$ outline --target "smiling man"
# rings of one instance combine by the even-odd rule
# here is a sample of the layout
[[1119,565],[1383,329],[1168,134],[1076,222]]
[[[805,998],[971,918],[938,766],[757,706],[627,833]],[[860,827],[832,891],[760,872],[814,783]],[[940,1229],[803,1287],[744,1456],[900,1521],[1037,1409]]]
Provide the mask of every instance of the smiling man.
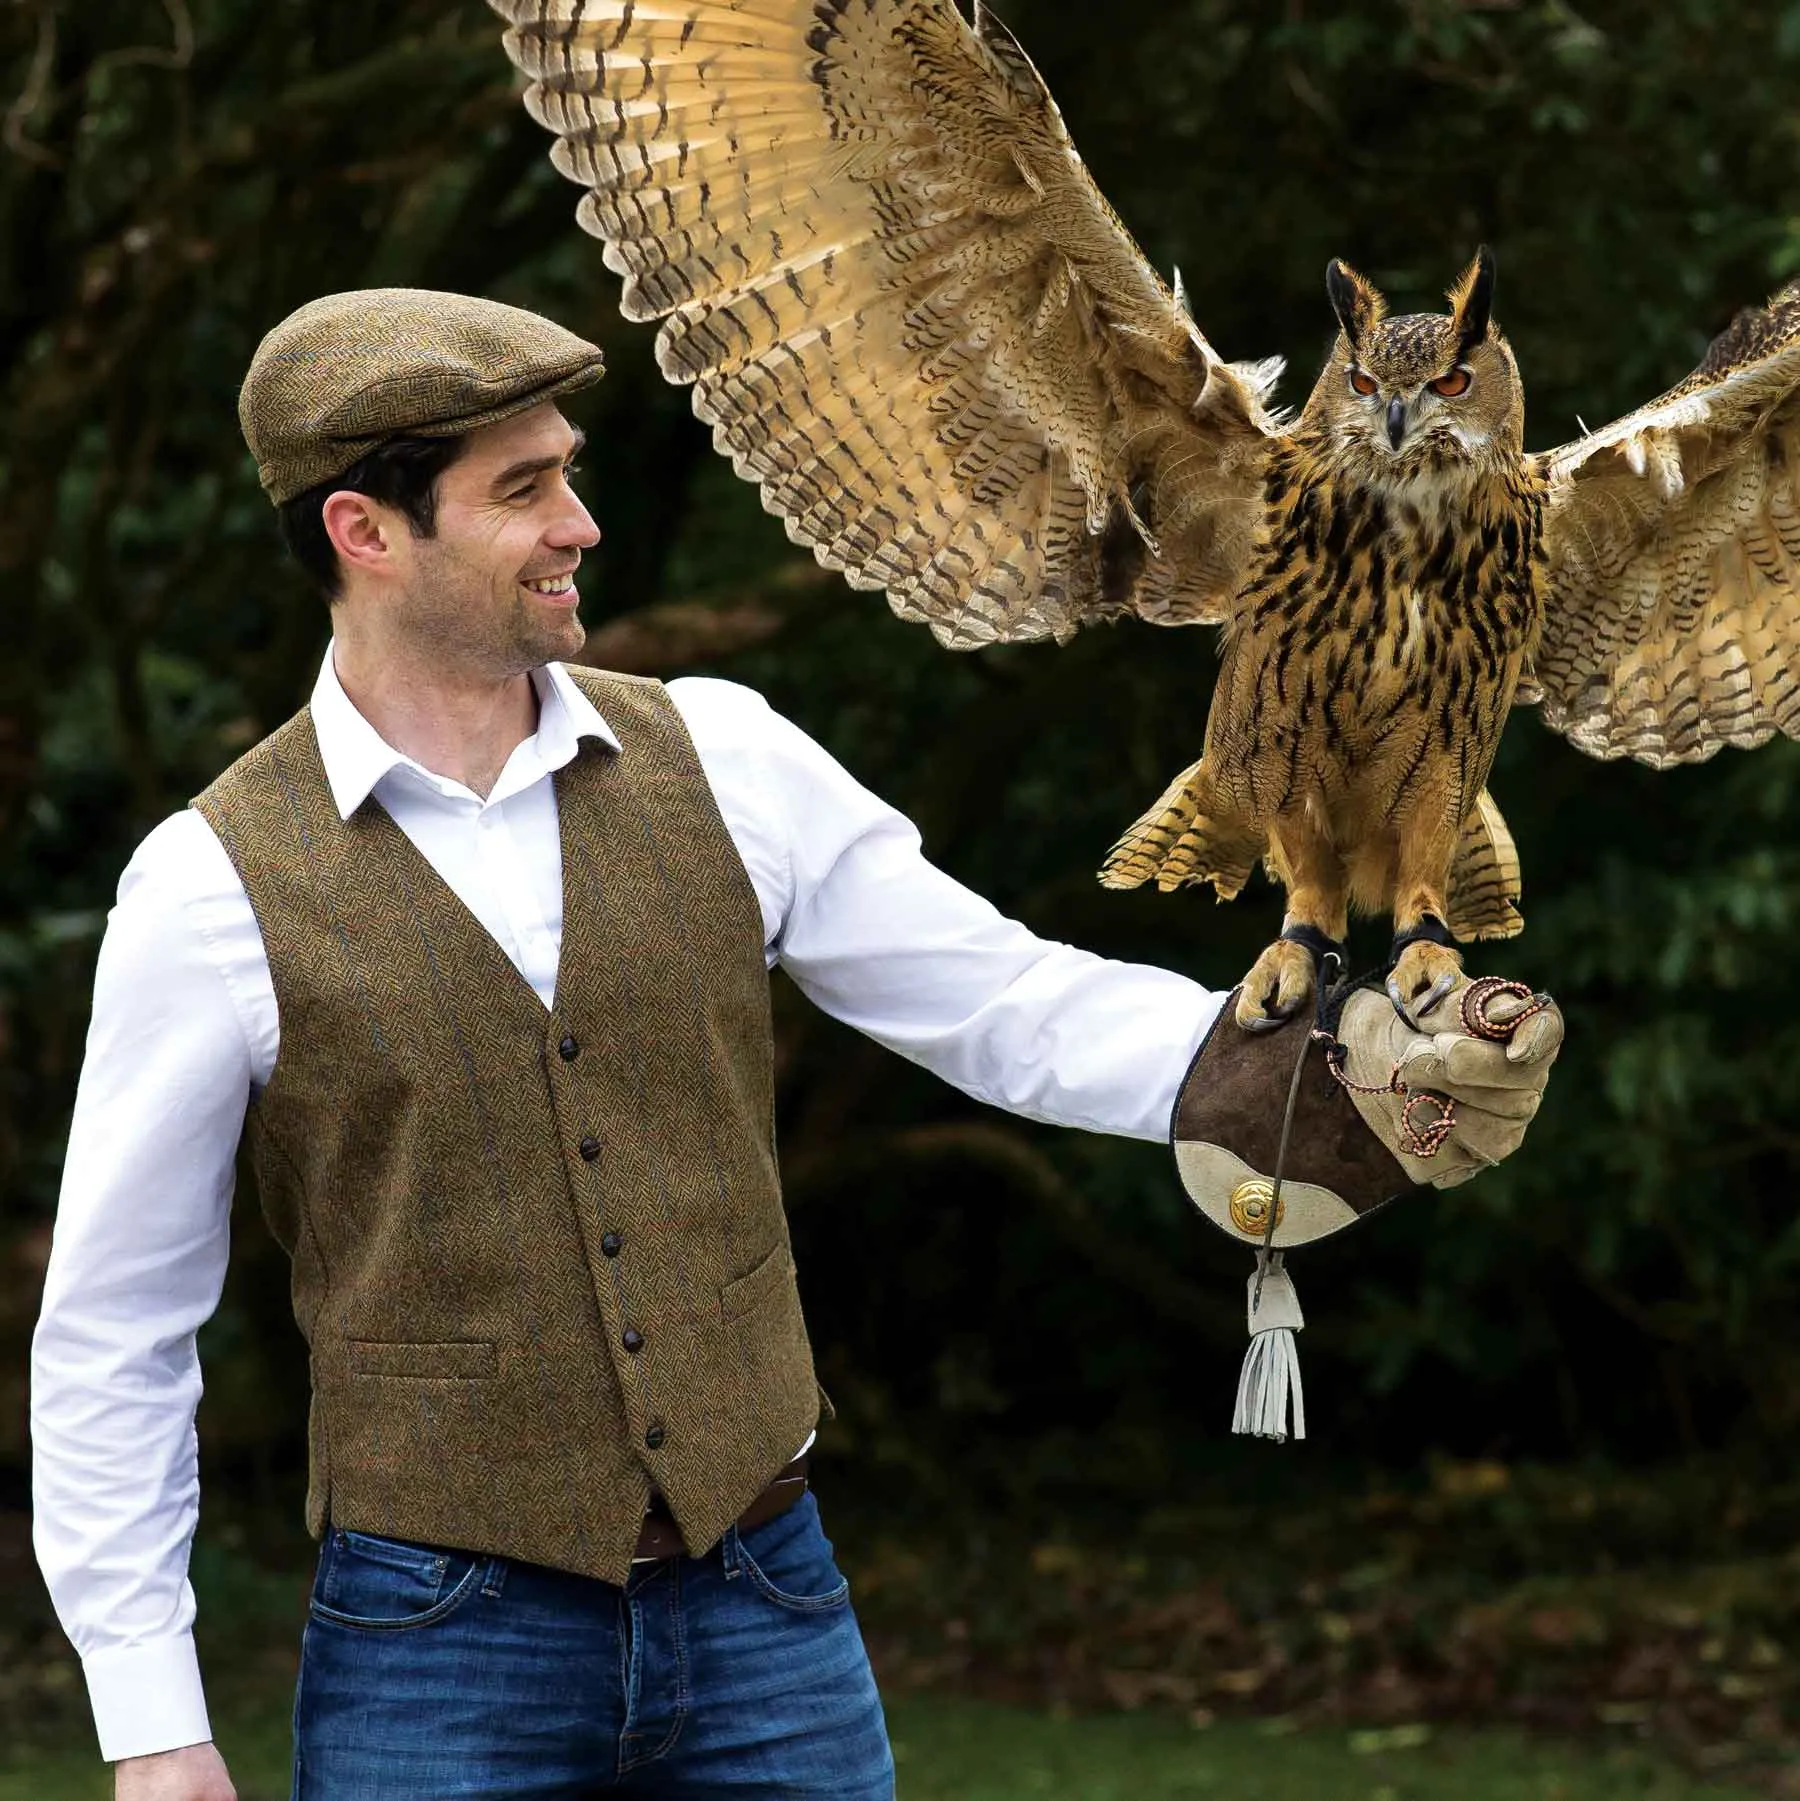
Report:
[[[657,683],[566,666],[583,646],[576,571],[600,533],[568,481],[579,438],[555,402],[600,378],[600,352],[541,317],[467,297],[381,289],[312,302],[263,341],[243,386],[241,423],[292,552],[330,599],[333,634],[308,705],[138,848],[107,926],[34,1363],[36,1543],[55,1602],[80,1653],[120,1801],[230,1801],[195,1664],[187,1560],[197,1518],[195,1333],[219,1300],[238,1142],[247,1125],[265,1215],[292,1262],[294,1312],[311,1351],[308,1524],[321,1541],[295,1702],[295,1795],[305,1801],[542,1801],[620,1786],[667,1796],[887,1801],[893,1766],[868,1661],[805,1476],[820,1408],[775,1169],[769,970],[778,960],[815,1003],[986,1102],[1082,1128],[1162,1140],[1185,1071],[1222,998],[1180,977],[1039,940],[926,862],[915,830],[752,692],[718,680]],[[1516,1144],[1543,1080],[1527,1069],[1519,1109],[1484,1160]]]

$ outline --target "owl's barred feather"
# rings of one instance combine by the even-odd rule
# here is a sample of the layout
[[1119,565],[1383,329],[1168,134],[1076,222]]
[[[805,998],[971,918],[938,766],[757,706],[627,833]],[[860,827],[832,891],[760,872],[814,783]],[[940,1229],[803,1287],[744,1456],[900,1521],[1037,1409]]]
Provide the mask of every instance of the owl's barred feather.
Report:
[[1112,886],[1131,888],[1152,880],[1166,892],[1187,884],[1210,883],[1221,900],[1235,899],[1267,848],[1265,837],[1214,819],[1203,811],[1208,786],[1201,781],[1202,764],[1196,763],[1176,778],[1162,796],[1114,847],[1102,878]]
[[[1210,884],[1221,900],[1235,899],[1267,849],[1266,841],[1216,821],[1201,811],[1200,763],[1183,772],[1115,847],[1108,861],[1108,874],[1116,887],[1135,887],[1151,880],[1166,891],[1188,884]],[[1462,829],[1450,875],[1447,926],[1460,941],[1511,938],[1524,928],[1518,905],[1523,883],[1516,847],[1496,804],[1484,788]]]
[[1517,904],[1523,884],[1516,846],[1495,802],[1484,787],[1479,796],[1476,807],[1465,822],[1451,871],[1447,925],[1458,940],[1473,941],[1511,938],[1524,928]]
[[1694,373],[1666,395],[1604,430],[1547,454],[1542,460],[1551,484],[1549,602],[1538,666],[1548,722],[1593,756],[1634,758],[1656,767],[1702,760],[1726,745],[1753,747],[1779,732],[1800,737],[1800,379],[1800,284],[1791,284],[1763,309],[1746,309],[1716,341]]
[[[557,135],[556,166],[589,190],[577,214],[625,281],[626,315],[663,318],[658,360],[670,379],[689,383],[719,447],[814,554],[956,646],[1070,635],[1080,624],[1134,610],[1170,623],[1222,618],[1253,515],[1269,371],[1238,372],[1214,354],[1094,188],[1035,69],[991,14],[971,26],[940,0],[721,0],[696,5],[615,0],[496,0],[533,115]],[[1134,485],[1153,496],[1162,526],[1125,592],[1103,579],[1101,536]]]
[[1348,896],[1410,924],[1435,913],[1466,938],[1519,931],[1519,857],[1484,783],[1509,707],[1533,702],[1585,752],[1667,765],[1800,727],[1800,283],[1738,318],[1687,380],[1629,418],[1542,457],[1524,455],[1518,368],[1490,316],[1495,271],[1484,251],[1449,291],[1449,313],[1393,317],[1380,290],[1339,262],[1327,279],[1341,334],[1297,423],[1268,410],[1278,363],[1227,363],[1156,274],[1086,173],[1046,86],[1017,42],[977,0],[971,21],[949,0],[492,0],[558,169],[587,190],[576,212],[623,280],[626,316],[659,320],[658,361],[794,540],[954,648],[1069,636],[1083,624],[1120,617],[1224,626],[1224,658],[1202,757],[1119,843],[1102,877],[1113,885],[1206,883],[1234,896],[1260,856],[1289,890],[1289,916],[1338,935]]

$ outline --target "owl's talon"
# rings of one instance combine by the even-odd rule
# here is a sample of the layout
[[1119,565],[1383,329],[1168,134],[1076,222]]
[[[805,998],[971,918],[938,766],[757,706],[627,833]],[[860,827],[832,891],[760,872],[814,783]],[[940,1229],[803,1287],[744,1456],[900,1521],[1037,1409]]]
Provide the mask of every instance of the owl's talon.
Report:
[[1264,951],[1243,982],[1235,1010],[1236,1023],[1247,1032],[1270,1032],[1289,1022],[1310,1000],[1314,989],[1314,956],[1308,948],[1291,940],[1279,940]]
[[1454,949],[1429,939],[1416,939],[1406,944],[1386,979],[1386,992],[1398,1016],[1415,1032],[1425,1033],[1428,1029],[1419,1023],[1456,988],[1462,973],[1461,957]]
[[1239,1021],[1245,1031],[1258,1034],[1278,1030],[1293,1018],[1297,1009],[1289,1008],[1271,1010]]
[[1421,1033],[1422,1029],[1408,1008],[1395,976],[1391,972],[1386,979],[1386,992],[1398,1017],[1415,1033]]
[[1429,1015],[1445,997],[1456,988],[1460,977],[1460,971],[1451,971],[1439,976],[1424,1001],[1418,1004],[1417,1011],[1422,1016]]

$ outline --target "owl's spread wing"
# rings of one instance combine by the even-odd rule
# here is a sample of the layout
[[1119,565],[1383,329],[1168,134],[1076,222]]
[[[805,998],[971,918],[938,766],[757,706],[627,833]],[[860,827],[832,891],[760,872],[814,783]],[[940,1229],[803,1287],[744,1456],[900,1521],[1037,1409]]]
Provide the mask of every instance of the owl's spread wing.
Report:
[[1800,737],[1800,288],[1797,281],[1763,308],[1742,311],[1688,378],[1650,406],[1540,459],[1551,486],[1544,530],[1550,577],[1542,642],[1534,665],[1549,722],[1585,751],[1600,757],[1630,756],[1656,767],[1704,759],[1725,745],[1754,746],[1778,732]]
[[1085,171],[1043,81],[1009,34],[978,6],[972,27],[949,0],[490,0],[510,23],[505,47],[530,82],[527,107],[554,134],[556,168],[588,188],[577,215],[621,275],[628,318],[664,317],[656,347],[666,376],[695,386],[694,409],[795,540],[952,646],[1071,635],[1082,622],[1128,612],[1171,625],[1224,618],[1258,517],[1261,471],[1273,424],[1262,404],[1280,366],[1224,364],[1151,268]]

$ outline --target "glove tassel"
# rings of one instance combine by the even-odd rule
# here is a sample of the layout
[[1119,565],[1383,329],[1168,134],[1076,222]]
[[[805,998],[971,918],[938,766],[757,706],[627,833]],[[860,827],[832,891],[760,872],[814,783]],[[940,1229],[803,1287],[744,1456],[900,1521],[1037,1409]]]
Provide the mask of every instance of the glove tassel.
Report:
[[[1295,1290],[1280,1252],[1266,1250],[1259,1254],[1257,1271],[1248,1280],[1248,1327],[1251,1337],[1240,1378],[1232,1432],[1280,1441],[1305,1438],[1304,1398],[1294,1334],[1305,1325]],[[1289,1431],[1290,1402],[1293,1426]]]

